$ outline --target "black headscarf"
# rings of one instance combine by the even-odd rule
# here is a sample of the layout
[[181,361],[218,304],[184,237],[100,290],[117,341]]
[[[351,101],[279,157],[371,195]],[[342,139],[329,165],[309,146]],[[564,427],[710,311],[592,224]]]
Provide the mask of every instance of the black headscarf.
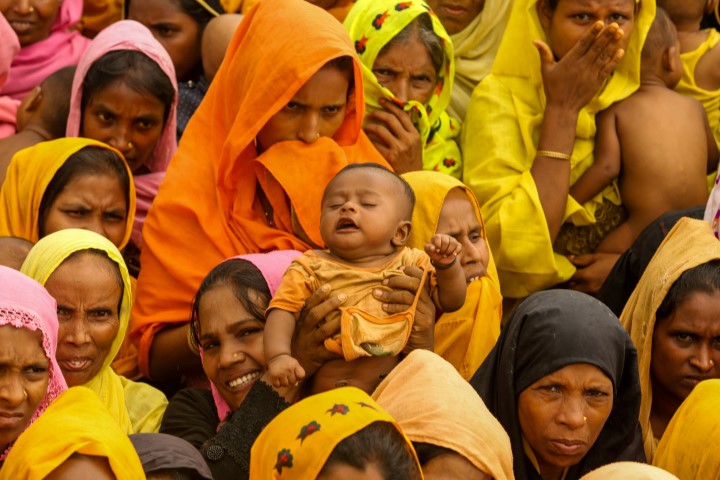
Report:
[[157,471],[182,469],[193,473],[192,478],[212,480],[213,476],[203,457],[197,449],[188,442],[178,437],[160,433],[139,433],[128,436],[137,452],[146,475]]
[[619,461],[645,461],[640,427],[638,421],[641,394],[638,373],[636,349],[617,318],[604,304],[585,294],[567,290],[553,290],[534,294],[527,298],[510,317],[495,347],[473,377],[470,382],[506,430],[512,443],[515,478],[529,480],[541,478],[524,453],[521,428],[518,417],[517,398],[522,391],[538,380],[568,365],[580,363],[594,365],[604,372],[613,383],[614,397],[611,413],[596,441],[583,459],[569,470],[566,480],[578,479],[587,472],[606,464]]

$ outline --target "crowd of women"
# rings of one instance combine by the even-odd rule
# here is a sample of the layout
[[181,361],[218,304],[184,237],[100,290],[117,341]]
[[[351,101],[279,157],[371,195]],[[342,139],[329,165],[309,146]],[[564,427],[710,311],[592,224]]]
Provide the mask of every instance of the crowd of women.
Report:
[[[600,157],[597,116],[645,87],[653,60],[668,73],[701,55],[714,58],[717,32],[699,29],[705,14],[717,9],[715,0],[0,0],[0,479],[237,479],[679,479],[720,479],[720,185],[698,195],[709,203],[666,213],[629,239],[626,253],[602,251],[598,245],[634,213],[622,207],[626,165],[621,121],[616,151],[621,176],[588,201],[577,202],[570,188]],[[360,255],[391,222],[399,223],[385,257],[404,247],[426,251],[434,261],[389,271],[383,262],[356,269],[380,274],[366,294],[382,318],[359,334],[367,351],[377,347],[367,336],[402,317],[401,354],[347,359],[346,348],[358,323],[353,297],[337,287],[332,277],[348,275],[326,233],[331,227]],[[303,380],[278,384],[269,372],[264,322],[281,295],[283,275],[311,251],[334,262],[330,283],[315,282],[295,319],[291,350]],[[696,131],[701,144],[720,120],[708,107],[720,94],[707,75],[686,68],[680,87],[698,83],[710,128]],[[441,311],[437,298],[452,272],[464,278],[464,301],[453,311]],[[406,220],[384,200],[400,196],[415,206]],[[362,171],[371,180],[357,185],[330,180]],[[328,228],[327,209],[349,213]],[[441,240],[449,263],[435,262]],[[383,174],[395,182],[393,189],[381,189]],[[647,188],[663,183],[648,175]]]

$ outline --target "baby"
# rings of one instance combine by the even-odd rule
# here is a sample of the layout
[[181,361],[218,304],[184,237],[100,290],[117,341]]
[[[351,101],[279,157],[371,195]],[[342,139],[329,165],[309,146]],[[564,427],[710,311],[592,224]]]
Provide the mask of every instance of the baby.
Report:
[[465,301],[466,279],[457,257],[462,248],[459,242],[448,235],[434,235],[423,251],[404,247],[410,233],[415,198],[411,187],[399,176],[377,164],[351,164],[339,172],[327,186],[322,199],[320,231],[328,250],[311,250],[292,262],[268,308],[264,339],[265,355],[271,380],[275,386],[288,386],[304,378],[305,373],[297,360],[291,356],[291,339],[295,329],[296,317],[313,291],[326,283],[330,284],[334,292],[347,295],[346,307],[340,307],[341,334],[339,339],[328,339],[325,343],[328,349],[342,355],[348,361],[363,357],[394,356],[402,351],[409,337],[420,289],[409,311],[389,315],[383,311],[382,303],[372,296],[373,289],[381,288],[383,279],[402,274],[402,267],[412,265],[421,267],[430,278],[431,294],[436,307],[445,312],[461,309]]
[[4,181],[6,171],[14,154],[21,150],[41,142],[64,137],[69,110],[71,89],[75,68],[71,66],[59,70],[50,75],[24,98],[19,107],[16,116],[17,134],[0,140],[0,186]]
[[598,115],[594,164],[570,187],[570,195],[582,205],[607,187],[620,173],[619,184],[622,201],[629,218],[604,238],[594,252],[624,253],[643,229],[660,215],[668,211],[704,204],[708,197],[706,175],[717,167],[718,153],[703,107],[698,101],[672,91],[683,73],[676,30],[666,13],[659,7],[642,52],[640,88],[630,97],[613,105]]
[[[682,78],[675,88],[676,92],[692,97],[700,101],[705,108],[716,143],[720,146],[720,69],[716,68],[720,61],[720,32],[712,28],[701,30],[701,24],[704,14],[713,11],[717,0],[658,0],[657,4],[665,10],[677,29],[680,45],[680,50],[684,71]],[[713,170],[718,169],[716,164]]]

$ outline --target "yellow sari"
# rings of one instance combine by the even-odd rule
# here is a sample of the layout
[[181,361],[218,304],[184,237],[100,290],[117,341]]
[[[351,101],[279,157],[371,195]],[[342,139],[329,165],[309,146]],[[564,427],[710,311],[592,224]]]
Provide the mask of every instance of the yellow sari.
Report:
[[[489,242],[496,258],[503,295],[512,298],[522,298],[570,279],[576,269],[565,256],[554,252],[546,219],[530,169],[534,161],[546,103],[543,87],[539,54],[532,41],[536,39],[548,41],[540,23],[537,11],[537,0],[516,0],[504,37],[490,74],[474,89],[463,128],[462,149],[464,153],[464,182],[474,191],[483,210]],[[595,114],[630,95],[639,87],[641,49],[655,14],[655,0],[644,0],[640,3],[628,46],[622,60],[601,91],[579,113],[571,164],[570,183],[574,183],[593,162],[594,139],[596,131]],[[578,226],[596,225],[596,215],[603,204],[622,205],[617,185],[613,184],[584,205],[579,205],[569,194],[563,222]]]
[[[374,111],[382,108],[379,102],[381,98],[388,99],[410,112],[423,144],[423,169],[434,170],[462,178],[462,162],[460,150],[457,142],[460,131],[460,121],[447,115],[446,110],[450,103],[455,68],[452,43],[443,26],[435,15],[423,1],[403,2],[396,0],[357,0],[345,20],[344,25],[348,30],[362,64],[363,83],[366,105],[366,116]],[[445,59],[437,78],[437,86],[426,106],[413,100],[404,104],[388,89],[380,85],[372,69],[378,55],[385,46],[389,42],[422,13],[430,16],[435,34],[441,38],[445,52]]]
[[644,447],[648,461],[652,461],[657,442],[653,434],[650,422],[650,415],[652,408],[652,398],[651,365],[652,343],[657,310],[675,281],[686,271],[714,260],[720,260],[720,241],[716,240],[709,222],[687,218],[681,218],[662,242],[648,266],[620,316],[621,322],[630,335],[637,349],[639,374],[642,395],[639,419],[643,432]]
[[73,253],[84,250],[94,249],[103,251],[117,264],[123,279],[123,295],[119,316],[120,323],[117,335],[99,373],[84,386],[95,392],[103,405],[115,419],[126,434],[146,432],[157,432],[168,401],[163,393],[147,384],[131,381],[115,373],[111,368],[111,364],[120,349],[128,328],[132,298],[129,273],[120,253],[110,241],[99,235],[85,230],[67,229],[49,235],[40,240],[33,248],[23,264],[21,271],[44,285],[53,272]]
[[[45,191],[59,169],[65,164],[69,157],[88,146],[105,148],[122,156],[118,151],[101,142],[84,138],[63,138],[41,143],[20,151],[14,155],[8,168],[6,178],[0,191],[0,236],[13,236],[23,238],[35,244],[39,239],[39,209]],[[120,249],[124,248],[130,238],[136,207],[136,196],[132,173],[125,163],[130,180],[129,200],[126,231]]]
[[[468,285],[465,304],[459,311],[442,314],[435,326],[435,353],[439,354],[454,366],[465,380],[469,380],[494,346],[499,336],[502,313],[502,299],[498,277],[492,254],[489,250],[489,260],[486,275]],[[402,176],[412,187],[417,199],[412,220],[412,228],[407,246],[422,249],[436,232],[440,214],[446,197],[451,190],[459,187],[466,193],[475,210],[478,221],[483,225],[479,206],[471,190],[455,178],[435,172],[410,172]],[[484,226],[482,236],[486,238]]]
[[713,379],[700,382],[677,410],[659,444],[653,464],[670,472],[684,480],[703,480],[720,478],[720,380]]
[[125,432],[119,427],[91,390],[84,387],[73,387],[61,394],[38,419],[21,435],[8,456],[0,472],[0,480],[41,480],[51,473],[73,454],[79,454],[106,458],[117,480],[136,480],[145,478],[141,462],[133,446]]

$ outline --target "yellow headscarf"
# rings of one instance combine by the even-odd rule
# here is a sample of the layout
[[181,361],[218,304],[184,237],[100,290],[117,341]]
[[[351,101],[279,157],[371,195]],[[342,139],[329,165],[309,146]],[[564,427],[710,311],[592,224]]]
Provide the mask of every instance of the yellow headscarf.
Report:
[[[451,363],[465,379],[469,380],[494,346],[499,336],[502,313],[502,299],[498,277],[492,254],[489,250],[489,259],[486,276],[469,284],[464,305],[460,310],[442,315],[435,325],[435,352]],[[482,237],[486,238],[483,222],[478,203],[472,191],[458,180],[435,172],[410,172],[402,176],[412,187],[417,199],[412,220],[412,228],[407,246],[422,249],[436,232],[440,214],[446,197],[452,189],[459,188],[465,191],[475,210],[477,218],[483,227]]]
[[676,224],[659,247],[626,305],[620,317],[621,322],[630,335],[638,351],[638,359],[639,375],[642,392],[642,400],[639,419],[643,432],[645,450],[648,461],[652,461],[656,443],[650,423],[650,415],[652,407],[652,389],[650,373],[653,334],[656,318],[656,312],[674,282],[685,272],[693,268],[711,261],[720,259],[720,242],[714,236],[710,224],[704,221],[687,218],[682,218]]
[[[34,243],[39,240],[39,209],[45,191],[57,172],[73,154],[88,146],[100,147],[113,151],[123,158],[120,152],[101,142],[84,138],[63,138],[41,143],[16,153],[12,159],[7,171],[7,175],[0,191],[0,236],[16,236]],[[130,238],[136,207],[136,196],[132,173],[124,161],[129,177],[129,200],[126,232],[120,247],[124,248]]]
[[645,464],[633,462],[618,462],[609,464],[595,470],[583,476],[580,480],[604,480],[608,479],[617,480],[678,480],[678,478],[662,469]]
[[[280,413],[263,431],[252,446],[250,465],[250,480],[273,480],[312,479],[316,478],[334,449],[341,441],[375,422],[390,422],[402,433],[395,420],[364,392],[354,387],[344,387],[308,397]],[[405,437],[409,451],[416,455],[409,440]]]
[[83,387],[73,387],[61,394],[38,419],[19,438],[12,449],[0,471],[0,480],[42,480],[73,454],[79,454],[103,457],[108,459],[111,468],[117,480],[136,480],[145,478],[141,462],[126,433],[120,429],[114,420],[100,403],[92,391]]
[[[362,64],[363,83],[366,105],[366,116],[374,111],[382,108],[379,103],[381,97],[392,101],[411,113],[415,125],[421,137],[424,148],[423,153],[423,166],[425,170],[436,170],[460,178],[462,174],[461,154],[456,139],[460,132],[460,122],[446,114],[453,88],[454,68],[454,60],[452,43],[445,29],[427,4],[421,0],[402,1],[398,0],[357,0],[343,23],[348,30]],[[380,85],[372,69],[378,55],[384,46],[421,14],[430,14],[434,32],[441,38],[445,52],[445,59],[437,78],[437,85],[430,100],[424,105],[416,101],[410,101],[405,105],[388,89]]]
[[[474,191],[483,209],[490,243],[495,253],[504,297],[519,298],[568,280],[576,269],[565,256],[554,253],[546,219],[530,169],[534,161],[546,103],[542,80],[539,54],[532,42],[536,39],[548,41],[540,23],[537,10],[538,0],[516,0],[505,34],[491,72],[474,91],[463,128],[464,180]],[[601,91],[579,113],[571,162],[570,185],[593,163],[596,114],[635,92],[639,86],[641,49],[655,15],[655,0],[642,0],[624,57]],[[613,184],[592,200],[581,206],[569,194],[563,221],[580,226],[596,224],[595,213],[605,200],[615,205],[622,204],[617,185]]]
[[89,388],[96,393],[102,403],[126,433],[157,432],[164,412],[168,402],[163,393],[147,384],[134,382],[116,374],[111,368],[111,364],[121,347],[128,328],[132,298],[129,272],[118,249],[107,239],[93,232],[77,229],[67,229],[48,235],[39,241],[31,250],[20,271],[44,285],[53,272],[73,253],[84,250],[93,249],[104,251],[118,266],[123,280],[123,295],[119,316],[119,329],[108,354],[99,373],[84,386]]
[[720,479],[720,380],[714,379],[700,382],[677,410],[659,444],[653,464],[670,472],[684,480]]
[[384,379],[373,393],[373,398],[394,417],[407,436],[414,442],[422,442],[450,449],[463,456],[476,467],[496,480],[514,480],[512,453],[509,437],[499,422],[489,411],[476,391],[453,370],[453,366],[434,353],[423,350],[414,350]]

